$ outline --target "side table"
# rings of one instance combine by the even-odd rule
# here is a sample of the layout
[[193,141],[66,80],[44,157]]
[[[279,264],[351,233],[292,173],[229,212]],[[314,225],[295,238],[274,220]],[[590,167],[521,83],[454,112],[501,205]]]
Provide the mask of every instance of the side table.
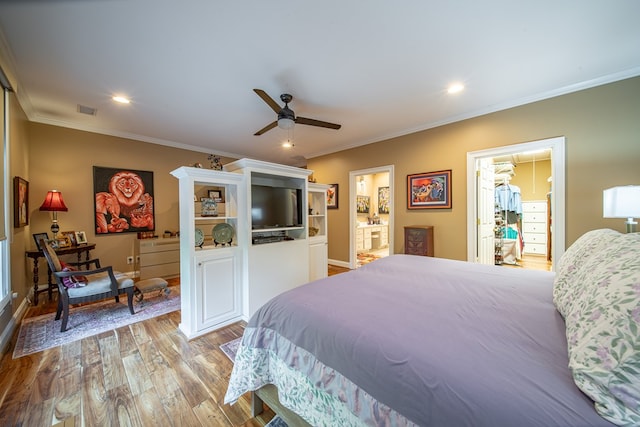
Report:
[[412,225],[414,226],[404,226],[404,233],[405,241],[404,254],[427,256],[433,257],[434,255],[433,226]]
[[[48,267],[48,278],[47,287],[42,289],[38,289],[39,273],[38,263],[40,258],[44,258],[42,251],[38,249],[26,251],[26,257],[33,259],[33,272],[34,294],[34,305],[38,306],[38,294],[47,291],[49,299],[50,301],[52,298],[52,290],[58,286],[54,283],[52,283],[51,271]],[[82,261],[82,255],[84,252],[86,261],[90,260],[90,251],[95,249],[96,243],[88,243],[75,246],[56,249],[55,251],[58,256],[72,254],[76,254],[78,263]]]

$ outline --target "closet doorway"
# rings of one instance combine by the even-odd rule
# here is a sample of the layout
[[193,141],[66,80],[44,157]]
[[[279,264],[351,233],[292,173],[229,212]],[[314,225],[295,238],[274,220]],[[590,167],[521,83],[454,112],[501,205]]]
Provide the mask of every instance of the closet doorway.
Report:
[[564,158],[565,137],[558,137],[549,139],[472,152],[467,154],[468,200],[468,261],[479,263],[545,269],[564,252],[565,229],[564,182],[565,177]]
[[387,256],[393,253],[394,195],[394,165],[353,171],[349,172],[349,202],[350,246],[349,268],[354,269],[375,259]]

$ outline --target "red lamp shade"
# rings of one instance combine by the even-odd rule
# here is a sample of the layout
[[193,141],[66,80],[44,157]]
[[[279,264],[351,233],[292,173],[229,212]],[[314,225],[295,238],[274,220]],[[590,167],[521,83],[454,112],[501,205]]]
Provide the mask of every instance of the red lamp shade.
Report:
[[43,211],[69,211],[65,204],[62,197],[61,192],[56,190],[52,190],[47,193],[45,200],[38,210]]

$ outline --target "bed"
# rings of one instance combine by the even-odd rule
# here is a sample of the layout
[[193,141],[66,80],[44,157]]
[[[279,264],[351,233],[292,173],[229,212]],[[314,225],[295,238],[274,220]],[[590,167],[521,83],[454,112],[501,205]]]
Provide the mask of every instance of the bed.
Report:
[[[637,365],[640,350],[632,312],[635,304],[640,314],[640,268],[636,259],[640,245],[640,235],[630,238],[611,230],[599,230],[587,238],[583,237],[565,253],[556,273],[491,266],[428,257],[394,255],[373,262],[353,271],[319,280],[281,294],[263,306],[248,322],[236,359],[224,402],[233,404],[243,393],[277,388],[279,402],[313,426],[371,425],[376,426],[591,426],[638,425],[639,378],[626,373]],[[605,345],[592,332],[600,327],[590,322],[598,288],[602,288],[602,275],[612,271],[612,260],[604,254],[601,269],[593,256],[611,252],[611,241],[621,239],[613,267],[625,272],[623,282],[612,280],[624,295],[621,312],[628,312],[626,328],[632,330],[617,361],[594,363]],[[625,368],[622,382],[619,372],[610,373],[622,364]],[[620,345],[620,341],[608,347],[612,355]],[[617,295],[610,287],[606,304]],[[607,313],[595,321],[607,319],[617,313]],[[613,374],[617,388],[608,389]],[[619,334],[620,318],[616,327],[608,326]],[[589,285],[591,275],[598,280]],[[628,293],[635,290],[635,300]]]

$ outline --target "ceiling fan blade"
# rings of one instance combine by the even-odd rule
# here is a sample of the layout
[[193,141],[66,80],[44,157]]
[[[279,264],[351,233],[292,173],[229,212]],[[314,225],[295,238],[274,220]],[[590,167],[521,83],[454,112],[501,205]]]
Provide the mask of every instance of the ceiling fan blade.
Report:
[[299,124],[309,125],[314,126],[328,128],[332,129],[336,129],[336,130],[341,128],[341,125],[317,120],[298,116],[298,117],[295,118],[295,122]]
[[270,106],[276,114],[278,114],[282,108],[279,104],[275,101],[264,91],[260,89],[254,89],[254,92]]
[[262,129],[255,133],[254,136],[258,136],[261,135],[277,126],[277,121],[275,121],[266,126]]

